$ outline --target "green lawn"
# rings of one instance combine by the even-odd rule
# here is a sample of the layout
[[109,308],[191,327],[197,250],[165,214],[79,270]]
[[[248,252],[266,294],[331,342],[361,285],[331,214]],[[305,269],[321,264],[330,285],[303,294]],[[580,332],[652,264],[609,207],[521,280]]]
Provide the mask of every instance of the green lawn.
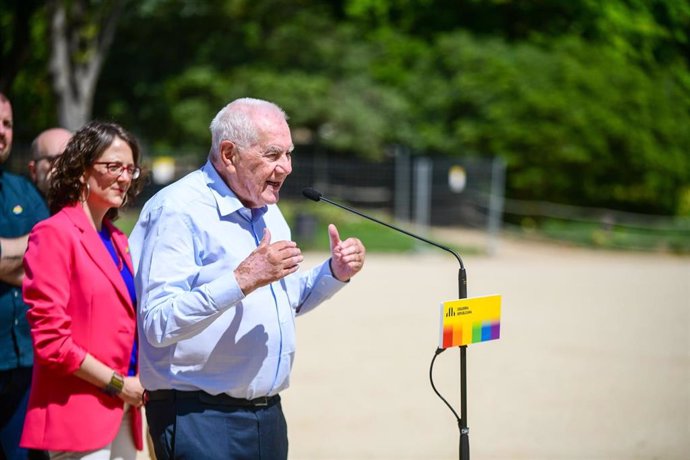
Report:
[[[505,229],[518,236],[533,237],[562,242],[567,242],[586,247],[626,250],[647,251],[662,251],[683,254],[690,254],[690,223],[681,220],[675,227],[662,229],[625,227],[613,225],[606,227],[599,223],[569,221],[553,219],[530,220],[530,224]],[[396,253],[413,251],[426,245],[410,237],[334,207],[316,204],[285,200],[281,202],[281,209],[291,227],[294,239],[304,251],[329,251],[328,223],[332,223],[337,226],[342,239],[352,236],[359,237],[370,252]],[[126,235],[130,233],[138,217],[139,209],[131,209],[123,211],[116,224]],[[437,241],[462,254],[475,254],[481,252],[484,248],[470,247],[458,247],[443,241]],[[366,211],[384,222],[394,223],[389,215]],[[408,226],[400,225],[407,230]],[[417,232],[410,228],[411,233]]]
[[[406,235],[398,233],[381,225],[332,207],[286,201],[281,201],[280,207],[292,230],[293,238],[304,251],[329,251],[329,239],[327,229],[328,224],[332,223],[337,226],[341,239],[345,239],[352,236],[359,238],[366,247],[368,252],[379,252],[394,253],[414,251],[424,244]],[[140,209],[128,209],[121,212],[116,224],[122,231],[129,235],[138,217]],[[473,247],[461,248],[455,247],[442,241],[437,241],[461,253],[477,253],[478,249]],[[373,213],[376,218],[385,222],[393,223],[389,216],[381,214]]]
[[568,242],[581,246],[598,248],[622,250],[667,252],[681,254],[690,254],[690,219],[678,219],[674,224],[668,224],[664,227],[624,225],[615,223],[609,224],[598,222],[575,221],[552,218],[533,219],[525,217],[521,226],[514,230],[515,233],[529,237],[535,237],[562,242]]

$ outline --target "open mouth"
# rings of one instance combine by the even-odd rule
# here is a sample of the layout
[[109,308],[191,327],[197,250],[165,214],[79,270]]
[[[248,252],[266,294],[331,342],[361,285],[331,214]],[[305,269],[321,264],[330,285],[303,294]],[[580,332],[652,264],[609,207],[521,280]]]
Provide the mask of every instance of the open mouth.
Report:
[[267,185],[275,189],[279,189],[280,188],[282,184],[281,182],[267,181]]

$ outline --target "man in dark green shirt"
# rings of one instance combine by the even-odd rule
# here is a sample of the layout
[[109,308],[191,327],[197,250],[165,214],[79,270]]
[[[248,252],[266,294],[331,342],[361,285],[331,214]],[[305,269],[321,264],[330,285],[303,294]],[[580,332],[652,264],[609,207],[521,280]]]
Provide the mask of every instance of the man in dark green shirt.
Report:
[[49,213],[44,201],[36,189],[26,178],[3,171],[3,166],[10,154],[13,136],[13,121],[10,101],[0,92],[0,458],[17,459],[27,459],[28,451],[19,447],[19,440],[22,432],[31,379],[33,356],[31,337],[26,315],[27,305],[23,302],[21,286],[24,273],[22,263],[30,230],[39,221],[48,217]]

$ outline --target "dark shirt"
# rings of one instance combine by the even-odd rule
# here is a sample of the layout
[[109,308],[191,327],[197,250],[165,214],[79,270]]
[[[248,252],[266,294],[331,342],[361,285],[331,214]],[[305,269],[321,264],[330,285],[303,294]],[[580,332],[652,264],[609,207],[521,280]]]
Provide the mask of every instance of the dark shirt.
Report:
[[[8,284],[0,281],[0,370],[7,370],[22,367],[29,367],[33,365],[33,355],[30,331],[26,316],[28,307],[23,300],[21,287]],[[0,169],[0,237],[15,238],[29,233],[35,224],[49,216],[49,211],[43,199],[34,186],[26,179],[20,176],[5,172]]]

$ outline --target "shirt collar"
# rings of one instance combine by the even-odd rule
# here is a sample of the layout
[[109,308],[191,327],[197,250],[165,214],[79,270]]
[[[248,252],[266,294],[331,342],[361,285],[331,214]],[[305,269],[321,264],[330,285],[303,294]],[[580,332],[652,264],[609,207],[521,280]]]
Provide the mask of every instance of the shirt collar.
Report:
[[225,182],[209,160],[205,164],[202,168],[208,186],[212,193],[217,204],[218,209],[221,216],[226,216],[236,212],[243,216],[246,220],[254,221],[260,218],[267,212],[268,208],[264,206],[260,208],[250,209],[245,207],[236,195]]

